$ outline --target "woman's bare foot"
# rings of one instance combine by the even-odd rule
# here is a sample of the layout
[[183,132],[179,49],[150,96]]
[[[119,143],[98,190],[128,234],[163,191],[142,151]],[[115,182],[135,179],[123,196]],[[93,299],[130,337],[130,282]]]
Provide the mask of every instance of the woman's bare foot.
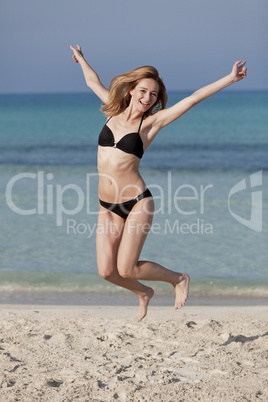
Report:
[[175,285],[173,285],[175,289],[175,297],[176,295],[175,302],[175,309],[179,309],[184,306],[185,303],[188,297],[189,288],[190,278],[187,274],[182,274],[183,278],[180,282]]
[[138,310],[136,317],[136,321],[139,322],[146,316],[149,302],[151,298],[152,298],[154,294],[154,290],[152,288],[148,287],[148,290],[144,295],[140,296],[139,297],[140,302]]

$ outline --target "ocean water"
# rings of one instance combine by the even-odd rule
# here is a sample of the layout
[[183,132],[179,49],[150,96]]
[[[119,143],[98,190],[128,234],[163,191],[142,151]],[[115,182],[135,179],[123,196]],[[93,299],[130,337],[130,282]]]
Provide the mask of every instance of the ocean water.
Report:
[[[140,170],[155,199],[155,214],[152,228],[142,252],[141,258],[155,261],[171,269],[189,273],[192,279],[189,303],[213,303],[221,301],[225,303],[268,303],[268,260],[267,256],[268,234],[268,156],[268,91],[229,91],[225,90],[206,100],[160,132],[141,160]],[[0,240],[0,303],[69,303],[73,304],[128,303],[136,302],[136,297],[98,277],[95,250],[95,239],[98,207],[96,158],[98,135],[106,119],[99,111],[100,101],[92,94],[0,95],[0,205],[1,217]],[[156,291],[155,304],[173,304],[173,292],[170,285],[156,282],[152,284]],[[190,94],[185,92],[170,92],[168,106]]]

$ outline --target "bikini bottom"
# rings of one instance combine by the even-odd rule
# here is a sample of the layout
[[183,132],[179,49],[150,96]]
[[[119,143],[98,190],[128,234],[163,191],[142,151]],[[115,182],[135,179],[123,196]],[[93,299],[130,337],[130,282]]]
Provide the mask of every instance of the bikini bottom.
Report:
[[125,219],[127,218],[130,212],[136,203],[142,199],[149,197],[153,197],[149,189],[146,189],[144,192],[137,196],[136,196],[132,199],[125,202],[116,204],[114,203],[110,203],[100,200],[99,199],[100,205],[114,213]]

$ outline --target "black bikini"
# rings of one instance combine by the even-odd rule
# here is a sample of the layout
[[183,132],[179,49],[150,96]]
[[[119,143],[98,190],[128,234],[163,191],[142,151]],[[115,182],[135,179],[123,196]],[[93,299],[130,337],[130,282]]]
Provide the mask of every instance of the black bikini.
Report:
[[[111,117],[108,119],[101,132],[98,141],[98,145],[103,146],[107,146],[117,148],[126,153],[132,154],[136,156],[141,159],[144,152],[143,149],[143,144],[140,135],[140,130],[144,116],[143,114],[139,127],[138,132],[129,133],[125,135],[116,143],[112,130],[107,126],[107,122],[111,119]],[[137,202],[143,198],[152,197],[152,195],[148,188],[143,193],[123,203],[115,204],[99,200],[101,206],[113,212],[118,215],[124,219],[126,219],[132,209]]]
[[111,118],[108,119],[101,132],[98,141],[98,145],[112,147],[117,148],[126,153],[132,154],[136,156],[141,159],[144,152],[143,149],[143,144],[140,135],[140,130],[144,116],[143,114],[139,127],[138,132],[135,132],[124,135],[118,142],[116,142],[113,133],[109,127],[108,128],[107,123]]
[[100,200],[99,201],[101,206],[113,212],[118,215],[124,219],[126,219],[134,206],[137,202],[144,198],[151,197],[152,197],[152,195],[149,189],[146,189],[143,193],[137,196],[132,199],[125,202],[116,204],[110,203]]

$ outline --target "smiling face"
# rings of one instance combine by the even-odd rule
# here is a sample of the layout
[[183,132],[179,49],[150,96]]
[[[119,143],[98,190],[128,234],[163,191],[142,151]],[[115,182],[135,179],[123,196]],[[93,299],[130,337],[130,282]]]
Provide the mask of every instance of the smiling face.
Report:
[[153,79],[149,78],[144,78],[146,79],[141,79],[137,84],[134,89],[130,91],[130,95],[132,96],[132,101],[133,103],[140,111],[144,113],[152,107],[153,105],[157,100],[158,99],[159,87],[158,83]]

